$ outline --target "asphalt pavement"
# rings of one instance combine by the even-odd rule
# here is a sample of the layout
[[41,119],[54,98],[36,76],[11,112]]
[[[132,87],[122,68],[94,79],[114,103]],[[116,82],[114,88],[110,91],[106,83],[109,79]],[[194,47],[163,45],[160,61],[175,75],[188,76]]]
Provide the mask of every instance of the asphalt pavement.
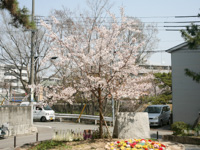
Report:
[[[84,130],[89,129],[94,130],[96,129],[97,130],[99,126],[98,125],[88,124],[82,124],[70,122],[34,122],[34,127],[35,125],[38,129],[38,139],[39,141],[48,140],[52,138],[55,130],[78,130],[83,132]],[[154,127],[151,128],[150,132],[151,138],[157,138],[157,135],[160,140],[162,137],[162,135],[171,134],[172,134],[172,132],[169,127],[170,126],[163,126],[162,128]],[[16,147],[19,147],[23,145],[28,143],[32,143],[36,142],[36,134],[34,133],[35,134],[27,135],[16,136]],[[14,137],[9,137],[6,139],[0,139],[0,149],[7,150],[14,150]],[[186,148],[186,150],[200,150],[200,146],[196,145],[194,145],[184,144]],[[110,132],[112,132],[113,131],[113,127],[109,127]]]

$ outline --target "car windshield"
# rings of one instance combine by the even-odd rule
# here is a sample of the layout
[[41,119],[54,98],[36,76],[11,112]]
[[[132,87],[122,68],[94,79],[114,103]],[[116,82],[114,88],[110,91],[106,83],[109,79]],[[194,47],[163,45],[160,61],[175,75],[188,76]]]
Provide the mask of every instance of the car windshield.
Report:
[[42,108],[44,108],[44,110],[52,110],[50,106],[48,105],[46,105]]
[[145,110],[145,112],[152,113],[160,113],[161,111],[161,107],[147,107]]

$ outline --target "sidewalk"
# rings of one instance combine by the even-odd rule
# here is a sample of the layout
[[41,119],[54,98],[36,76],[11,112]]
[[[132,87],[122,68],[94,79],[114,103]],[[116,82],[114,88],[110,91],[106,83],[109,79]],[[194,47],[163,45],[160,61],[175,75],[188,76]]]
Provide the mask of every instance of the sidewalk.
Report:
[[[36,142],[36,134],[33,134],[29,135],[20,135],[16,137],[16,148],[28,143],[32,143]],[[42,127],[38,127],[38,140],[41,141],[48,140],[52,138],[53,134],[53,130],[50,128],[44,127],[46,128]],[[0,139],[0,150],[14,150],[14,137],[12,137],[14,136],[10,137],[6,139]]]

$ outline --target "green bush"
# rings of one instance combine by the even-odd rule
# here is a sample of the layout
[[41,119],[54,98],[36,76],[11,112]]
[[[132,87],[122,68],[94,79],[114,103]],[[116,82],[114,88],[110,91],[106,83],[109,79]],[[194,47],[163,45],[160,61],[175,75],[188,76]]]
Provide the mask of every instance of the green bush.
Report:
[[200,123],[199,123],[195,126],[194,130],[197,134],[198,137],[199,135],[200,127]]
[[171,128],[174,133],[172,134],[177,135],[184,135],[184,130],[187,130],[188,126],[186,123],[182,122],[176,122],[172,124],[171,127]]
[[47,141],[44,141],[37,145],[33,148],[31,149],[34,150],[44,150],[51,149],[56,147],[63,148],[67,149],[70,148],[70,147],[66,145],[61,141],[56,141],[51,140]]

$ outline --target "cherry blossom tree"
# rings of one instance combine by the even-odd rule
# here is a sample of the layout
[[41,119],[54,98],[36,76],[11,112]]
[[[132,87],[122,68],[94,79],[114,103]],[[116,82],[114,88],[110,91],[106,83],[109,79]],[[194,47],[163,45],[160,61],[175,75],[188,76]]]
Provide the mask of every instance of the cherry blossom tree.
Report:
[[[102,129],[103,124],[102,103],[104,99],[110,95],[116,100],[129,97],[129,98],[136,99],[143,95],[148,95],[152,86],[151,83],[153,76],[149,74],[142,76],[138,74],[139,70],[141,69],[136,63],[136,59],[140,49],[144,43],[138,43],[137,39],[133,37],[131,40],[125,40],[128,32],[134,32],[138,34],[141,32],[135,28],[135,20],[125,17],[123,9],[121,9],[121,16],[120,20],[110,13],[109,14],[112,18],[111,26],[105,26],[102,24],[101,26],[93,25],[87,28],[83,27],[78,23],[74,23],[72,27],[73,34],[65,36],[62,38],[53,30],[51,26],[42,21],[41,24],[49,31],[47,36],[51,37],[51,51],[43,61],[43,63],[51,57],[55,56],[59,58],[55,63],[56,66],[63,67],[67,64],[71,64],[71,67],[65,69],[67,74],[74,73],[76,74],[76,78],[71,85],[66,86],[63,90],[62,94],[54,92],[56,98],[63,94],[71,96],[71,93],[66,92],[75,92],[75,89],[84,93],[89,99],[92,93],[98,100],[100,119],[100,125],[99,129],[101,139],[104,131]],[[59,21],[53,17],[54,23],[59,25]],[[88,25],[90,24],[92,18],[86,18]],[[69,87],[73,88],[65,91],[65,88],[69,88]]]

